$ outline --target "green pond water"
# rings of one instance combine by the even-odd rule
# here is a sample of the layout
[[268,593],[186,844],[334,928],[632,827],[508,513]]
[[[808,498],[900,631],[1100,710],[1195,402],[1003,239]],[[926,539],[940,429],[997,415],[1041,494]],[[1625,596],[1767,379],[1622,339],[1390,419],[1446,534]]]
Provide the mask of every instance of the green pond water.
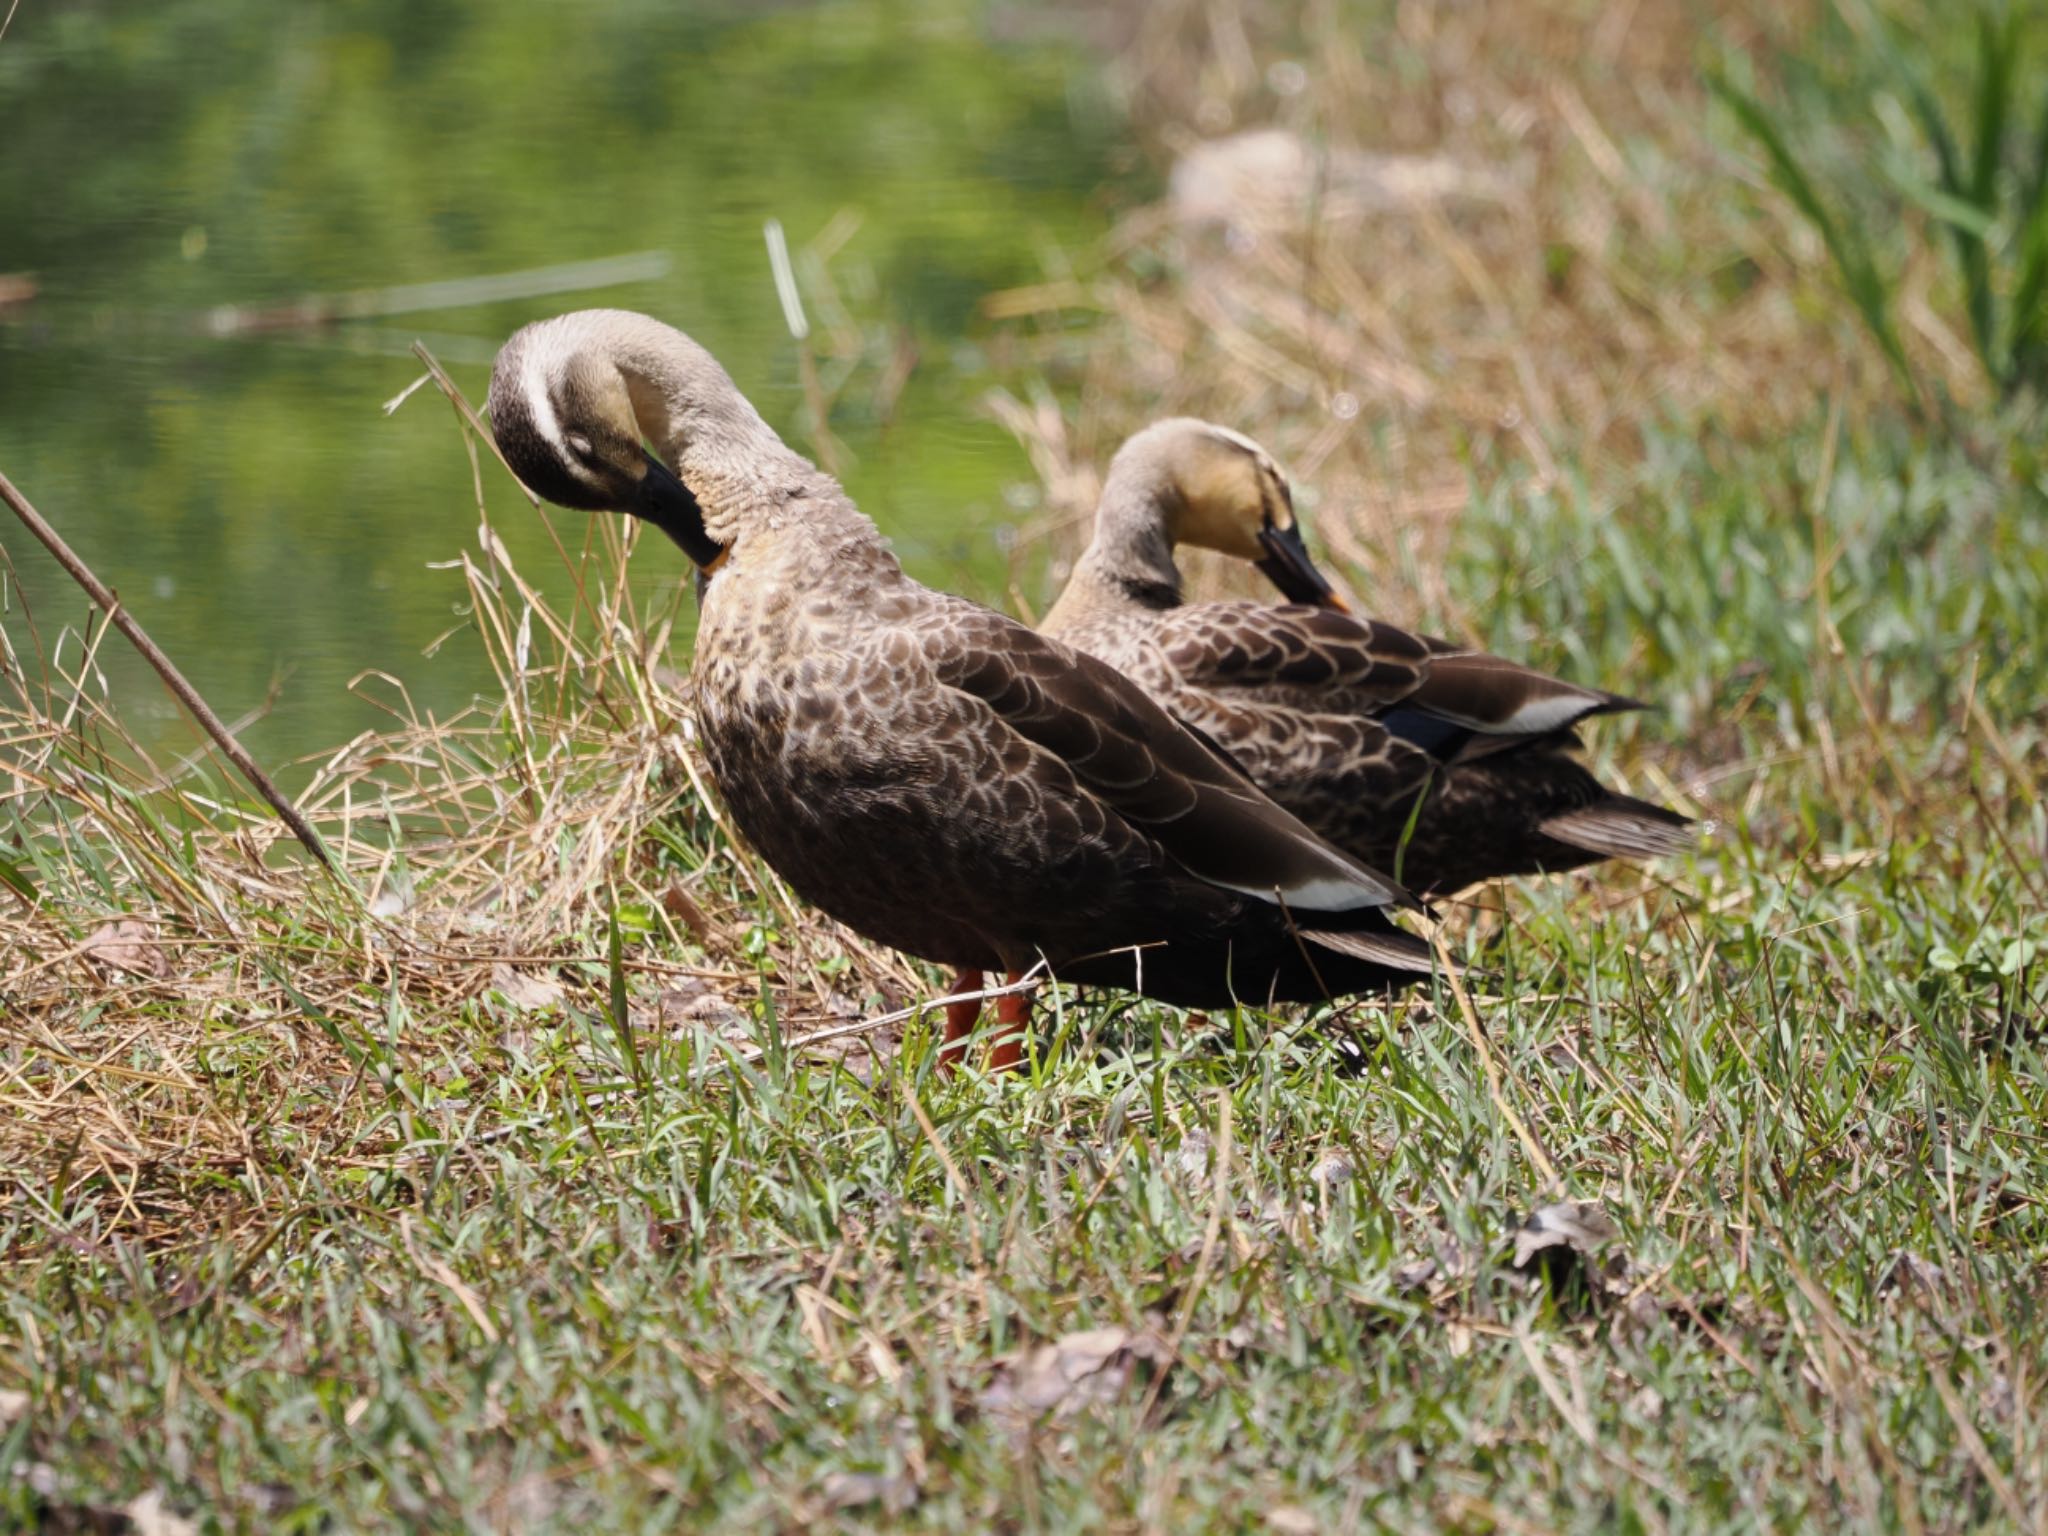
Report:
[[[797,363],[764,250],[763,222],[780,219],[794,253],[849,487],[924,579],[986,593],[998,585],[1024,457],[979,406],[1005,367],[977,307],[989,291],[1042,280],[1101,234],[1118,124],[1104,97],[1102,66],[1031,13],[956,0],[844,0],[823,4],[546,4],[515,0],[366,0],[314,6],[259,0],[51,4],[27,0],[0,48],[0,274],[33,274],[36,298],[0,309],[0,467],[109,583],[226,719],[276,701],[243,740],[293,781],[308,758],[390,718],[348,686],[369,671],[402,677],[417,708],[445,717],[494,687],[480,644],[461,633],[427,656],[432,641],[469,623],[461,573],[434,567],[477,545],[469,464],[448,407],[429,389],[388,418],[380,408],[422,372],[407,347],[423,338],[479,403],[497,343],[525,320],[593,303],[646,309],[682,325],[712,349],[791,442],[814,452]],[[637,277],[586,291],[409,309],[323,327],[218,335],[215,313],[637,254]],[[11,516],[0,509],[0,624],[26,649],[25,602],[44,643],[75,665],[87,603]],[[115,635],[98,652],[121,716],[153,755],[178,756],[198,743],[171,700]],[[559,594],[568,584],[540,519],[490,464],[488,503],[522,571]],[[635,557],[634,586],[651,596],[686,573],[682,557],[654,540]],[[555,514],[565,539],[583,533],[572,514]]]

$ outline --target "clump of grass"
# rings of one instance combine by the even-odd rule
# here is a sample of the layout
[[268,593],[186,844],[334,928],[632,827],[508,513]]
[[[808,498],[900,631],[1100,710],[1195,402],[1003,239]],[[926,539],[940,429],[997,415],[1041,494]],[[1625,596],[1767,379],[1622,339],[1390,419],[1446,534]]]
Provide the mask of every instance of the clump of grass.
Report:
[[[681,994],[700,1016],[739,1019],[769,999],[793,1025],[843,1017],[869,994],[897,996],[916,978],[855,942],[814,950],[785,892],[724,839],[681,720],[680,680],[660,662],[674,612],[635,613],[616,530],[595,525],[571,562],[577,602],[558,612],[513,567],[484,517],[480,556],[460,559],[473,633],[499,668],[504,704],[444,721],[412,715],[401,685],[389,684],[394,729],[357,738],[314,765],[300,804],[337,860],[334,875],[279,844],[277,826],[202,765],[165,769],[125,729],[95,664],[106,628],[46,638],[26,609],[6,625],[0,725],[9,771],[0,801],[0,927],[11,1056],[0,1135],[13,1210],[53,1215],[48,1198],[111,1182],[126,1192],[98,1239],[180,1248],[209,1228],[225,1241],[264,1208],[261,1194],[205,1170],[236,1167],[257,1148],[311,1152],[363,1092],[384,1102],[347,1131],[348,1155],[387,1155],[400,1168],[415,1115],[530,1076],[535,1091],[561,1092],[560,1073],[581,1072],[577,1094],[610,1092],[632,1077],[634,1058],[617,1036],[593,1032],[630,973],[639,1025]],[[452,1019],[503,1031],[488,1055],[520,1054],[525,1071],[502,1076],[468,1053],[426,1049]],[[526,1052],[526,1017],[547,1017],[547,1049]]]
[[1913,158],[1897,151],[1880,159],[1891,198],[1878,201],[1879,218],[1869,217],[1871,187],[1863,187],[1865,211],[1844,211],[1824,189],[1827,179],[1814,159],[1799,148],[1797,119],[1724,79],[1716,82],[1717,92],[1765,158],[1771,178],[1818,233],[1854,307],[1907,388],[1921,387],[1896,322],[1896,282],[1880,254],[1899,215],[1911,207],[1934,221],[1946,237],[1971,347],[1989,385],[2001,399],[2048,383],[2048,184],[2048,96],[2028,100],[2026,54],[2033,32],[2026,8],[1981,1],[1968,9],[1974,66],[1957,124],[1931,82],[1931,63],[1947,50],[1925,45],[1931,16],[1921,15],[1910,42],[1891,18],[1867,5],[1842,2],[1839,8],[1864,45],[1859,54],[1876,65],[1868,85],[1874,127],[1888,120],[1918,137]]
[[[1119,68],[1168,193],[1124,218],[1105,261],[1082,277],[990,297],[989,310],[1013,324],[1010,352],[1053,386],[1047,395],[1000,406],[1050,488],[1033,558],[1068,550],[1093,505],[1097,470],[1127,433],[1164,411],[1204,415],[1261,432],[1307,491],[1324,542],[1354,568],[1403,568],[1372,597],[1376,611],[1410,619],[1458,607],[1439,575],[1474,475],[1525,474],[1541,485],[1632,470],[1659,423],[1707,423],[1746,439],[1806,426],[1824,390],[1853,415],[1898,409],[1906,398],[1878,346],[1849,326],[1815,325],[1810,298],[1820,263],[1757,214],[1741,172],[1749,155],[1714,109],[1702,56],[1777,45],[1753,8],[1653,0],[1596,14],[1567,4],[1455,7],[1173,3],[1155,6]],[[1949,354],[1922,341],[1919,366],[1944,368]],[[1796,7],[1768,25],[1793,31],[1809,13]]]

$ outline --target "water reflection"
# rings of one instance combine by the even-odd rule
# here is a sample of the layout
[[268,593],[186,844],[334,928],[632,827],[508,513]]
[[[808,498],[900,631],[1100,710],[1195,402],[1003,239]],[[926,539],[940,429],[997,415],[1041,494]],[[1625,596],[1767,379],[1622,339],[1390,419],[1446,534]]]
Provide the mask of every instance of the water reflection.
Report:
[[[791,235],[850,486],[924,576],[962,586],[994,579],[1005,484],[1023,476],[1021,456],[974,405],[993,378],[974,313],[984,292],[1043,276],[1042,253],[1091,241],[1111,124],[1094,94],[1099,64],[1053,42],[999,45],[971,0],[841,0],[833,4],[568,7],[500,0],[389,0],[284,8],[266,0],[25,7],[0,49],[0,93],[11,125],[0,177],[0,271],[36,274],[36,303],[0,313],[0,462],[229,718],[255,707],[282,676],[276,708],[245,739],[272,762],[322,749],[381,718],[345,686],[368,668],[402,675],[420,706],[449,712],[491,682],[477,645],[420,651],[463,619],[460,575],[432,569],[473,539],[469,461],[439,397],[421,393],[388,420],[379,407],[420,372],[405,346],[424,335],[475,399],[497,339],[534,316],[594,301],[643,308],[680,322],[719,355],[772,421],[809,448],[796,361],[763,257],[762,221],[779,216]],[[571,263],[643,250],[664,253],[666,272],[598,290],[229,337],[207,333],[214,310]],[[84,617],[83,599],[8,519],[0,533],[46,642]],[[126,652],[102,651],[125,715],[154,750],[183,751],[192,734]],[[551,572],[548,535],[499,482],[492,505],[523,570]],[[650,546],[634,581],[649,592],[681,578],[680,560]]]

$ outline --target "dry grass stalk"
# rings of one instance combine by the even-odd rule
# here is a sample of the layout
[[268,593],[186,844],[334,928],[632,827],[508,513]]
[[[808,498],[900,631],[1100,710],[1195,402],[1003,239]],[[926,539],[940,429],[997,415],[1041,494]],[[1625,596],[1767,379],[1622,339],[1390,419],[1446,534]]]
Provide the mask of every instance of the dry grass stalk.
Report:
[[[624,576],[630,537],[605,522],[570,560],[579,598],[563,613],[521,576],[490,529],[479,478],[480,556],[461,559],[476,635],[497,667],[504,704],[445,720],[416,714],[394,681],[394,728],[357,737],[314,765],[300,807],[346,878],[344,889],[306,859],[282,857],[277,824],[251,813],[198,771],[165,772],[124,728],[92,660],[105,626],[47,647],[28,613],[0,633],[0,858],[16,877],[0,889],[0,1200],[39,1202],[89,1169],[125,1191],[123,1235],[146,1243],[179,1242],[255,1219],[259,1207],[216,1174],[261,1165],[279,1148],[326,1149],[348,1167],[402,1161],[404,1139],[392,1123],[366,1135],[366,1097],[447,1076],[445,1024],[489,995],[511,1050],[534,1022],[605,1009],[605,927],[620,909],[636,913],[683,966],[626,954],[637,1027],[730,1034],[743,1061],[761,1054],[748,1020],[763,992],[795,1042],[834,1048],[901,1017],[861,1022],[863,998],[896,1002],[925,990],[908,966],[797,910],[764,869],[723,836],[685,720],[685,683],[661,663],[677,612],[633,613]],[[758,889],[774,890],[792,921],[755,956],[742,947]],[[587,1061],[592,1093],[615,1079]]]
[[[1076,312],[1093,312],[1120,342],[1080,349],[1071,425],[1045,404],[998,400],[997,413],[1026,444],[1050,494],[1038,531],[1070,550],[1087,523],[1099,468],[1129,431],[1170,411],[1210,416],[1261,437],[1320,499],[1317,528],[1343,563],[1376,573],[1375,612],[1458,624],[1458,608],[1439,571],[1476,465],[1549,481],[1565,448],[1583,469],[1629,467],[1651,422],[1712,420],[1734,437],[1766,435],[1810,419],[1820,379],[1853,411],[1892,397],[1883,359],[1839,307],[1811,302],[1829,283],[1822,254],[1792,224],[1756,219],[1752,170],[1709,139],[1703,65],[1712,32],[1737,45],[1760,24],[1668,0],[1605,8],[1566,1],[1461,7],[1400,4],[1378,25],[1329,0],[1300,7],[1179,0],[1152,8],[1121,61],[1127,96],[1169,183],[1164,200],[1129,214],[1097,279],[992,295],[988,312],[1036,337],[1040,363],[1065,379],[1077,355],[1070,338]],[[1975,396],[1974,363],[1922,303],[1914,309],[1918,358],[1959,399]],[[1808,7],[1764,23],[1781,37],[1808,25]],[[1222,591],[1221,578],[1198,562],[1198,588]]]

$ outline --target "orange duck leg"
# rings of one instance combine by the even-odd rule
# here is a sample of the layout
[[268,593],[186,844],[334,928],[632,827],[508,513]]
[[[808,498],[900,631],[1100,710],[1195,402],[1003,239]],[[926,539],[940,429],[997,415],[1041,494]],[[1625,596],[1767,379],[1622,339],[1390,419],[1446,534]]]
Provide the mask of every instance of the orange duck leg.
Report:
[[[965,1039],[972,1031],[980,1015],[982,1004],[978,997],[964,997],[944,1005],[945,1021],[940,1054],[940,1069],[948,1074],[957,1069]],[[956,973],[951,990],[956,994],[979,993],[984,987],[984,974],[977,970],[961,970]]]
[[[998,997],[995,1004],[1000,1031],[989,1047],[985,1065],[993,1072],[1020,1069],[1024,1059],[1024,1037],[1030,1018],[1030,994],[1019,991]],[[966,997],[945,1004],[945,1024],[940,1053],[940,1068],[947,1073],[957,1070],[966,1039],[972,1032],[983,1008],[980,998]],[[964,970],[956,973],[951,990],[956,994],[980,992],[985,984],[983,972]],[[1008,972],[1005,983],[1015,985],[1026,973]]]
[[[989,1047],[987,1065],[991,1071],[1020,1070],[1024,1063],[1024,1046],[1030,1018],[1031,996],[1029,992],[1019,991],[1000,996],[996,1001],[999,1032]],[[1024,972],[1008,972],[1005,977],[1006,984],[1013,986],[1023,979]]]

